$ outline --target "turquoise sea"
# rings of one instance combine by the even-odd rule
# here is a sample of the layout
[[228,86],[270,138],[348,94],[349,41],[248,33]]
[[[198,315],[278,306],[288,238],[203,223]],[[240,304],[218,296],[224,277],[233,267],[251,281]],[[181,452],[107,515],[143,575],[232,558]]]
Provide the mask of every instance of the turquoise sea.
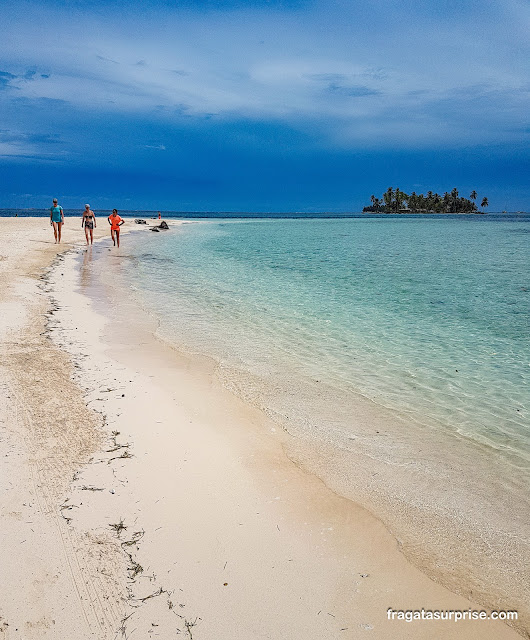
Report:
[[154,319],[157,336],[180,352],[207,356],[217,379],[240,398],[262,410],[271,420],[265,423],[291,460],[326,483],[333,491],[367,508],[385,524],[405,555],[426,573],[454,591],[472,596],[475,602],[527,611],[530,593],[526,570],[530,553],[530,449],[529,388],[530,366],[530,215],[358,215],[341,218],[225,218],[220,215],[206,219],[189,219],[157,234],[143,228],[123,236],[119,251],[106,240],[79,254],[81,285],[109,318],[139,313],[138,304]]
[[319,402],[329,416],[339,415],[335,403],[347,401],[348,393],[357,393],[380,405],[447,432],[455,432],[497,450],[511,465],[525,466],[530,456],[530,427],[528,410],[530,369],[530,216],[383,216],[336,219],[215,220],[186,224],[162,234],[141,234],[126,240],[136,257],[132,283],[143,303],[160,317],[160,335],[183,347],[213,356],[235,378],[240,391],[293,422],[312,421],[305,403],[296,401],[311,394],[310,386],[324,383],[331,392]]

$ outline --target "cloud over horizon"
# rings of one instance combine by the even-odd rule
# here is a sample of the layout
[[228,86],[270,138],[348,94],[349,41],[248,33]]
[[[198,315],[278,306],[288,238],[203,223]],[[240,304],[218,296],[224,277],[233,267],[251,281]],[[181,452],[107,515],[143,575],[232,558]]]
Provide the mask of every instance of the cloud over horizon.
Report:
[[[93,153],[100,154],[107,131],[106,122],[130,123],[130,135],[140,153],[173,149],[178,139],[217,127],[238,131],[244,148],[253,144],[268,155],[271,151],[267,130],[283,130],[287,139],[298,141],[300,153],[355,153],[359,151],[447,149],[494,146],[527,147],[530,82],[527,73],[528,46],[524,27],[529,17],[528,7],[516,0],[475,0],[427,2],[408,0],[398,6],[389,0],[376,0],[368,6],[340,0],[329,2],[264,2],[184,3],[178,10],[169,3],[132,3],[127,14],[118,3],[78,1],[72,4],[61,2],[9,3],[3,11],[10,27],[1,44],[0,94],[5,136],[0,138],[0,157],[16,159],[31,153],[45,159],[52,139],[65,157],[79,158],[90,140]],[[127,136],[114,141],[124,152],[132,153]],[[140,125],[146,130],[145,140],[134,129]],[[90,125],[90,131],[83,130],[83,121]]]

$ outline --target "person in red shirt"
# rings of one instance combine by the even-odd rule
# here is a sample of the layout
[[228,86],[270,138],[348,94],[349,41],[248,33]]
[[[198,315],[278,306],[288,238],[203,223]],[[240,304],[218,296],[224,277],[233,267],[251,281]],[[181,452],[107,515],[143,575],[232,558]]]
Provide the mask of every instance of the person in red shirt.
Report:
[[120,246],[119,238],[120,234],[120,226],[124,224],[125,221],[118,215],[117,209],[113,209],[112,214],[108,218],[109,223],[111,227],[111,235],[114,245]]

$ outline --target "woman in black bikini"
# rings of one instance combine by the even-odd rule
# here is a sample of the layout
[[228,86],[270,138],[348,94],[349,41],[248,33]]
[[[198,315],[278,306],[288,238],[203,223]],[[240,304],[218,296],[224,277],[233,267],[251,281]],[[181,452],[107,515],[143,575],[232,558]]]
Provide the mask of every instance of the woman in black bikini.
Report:
[[[86,204],[82,219],[82,228],[84,225],[87,245],[88,245],[93,243],[93,229],[97,226],[95,216],[93,212],[90,208],[90,204]],[[90,235],[90,244],[89,242],[89,234]]]

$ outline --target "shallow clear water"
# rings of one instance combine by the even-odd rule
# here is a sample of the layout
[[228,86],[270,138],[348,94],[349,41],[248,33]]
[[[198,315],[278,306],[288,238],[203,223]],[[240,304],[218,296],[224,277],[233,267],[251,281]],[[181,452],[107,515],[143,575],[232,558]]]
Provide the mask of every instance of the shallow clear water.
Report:
[[418,422],[461,434],[495,448],[518,466],[529,459],[530,423],[528,413],[530,362],[529,322],[530,316],[530,219],[526,216],[483,217],[479,216],[387,216],[332,220],[215,221],[184,225],[165,233],[129,235],[126,242],[137,260],[128,275],[140,298],[161,318],[161,333],[167,339],[217,358],[225,367],[243,378],[262,403],[296,421],[310,419],[303,398],[310,396],[316,383],[338,391],[319,398],[319,405],[328,414],[330,424],[344,423],[343,405],[350,393],[359,393]]

